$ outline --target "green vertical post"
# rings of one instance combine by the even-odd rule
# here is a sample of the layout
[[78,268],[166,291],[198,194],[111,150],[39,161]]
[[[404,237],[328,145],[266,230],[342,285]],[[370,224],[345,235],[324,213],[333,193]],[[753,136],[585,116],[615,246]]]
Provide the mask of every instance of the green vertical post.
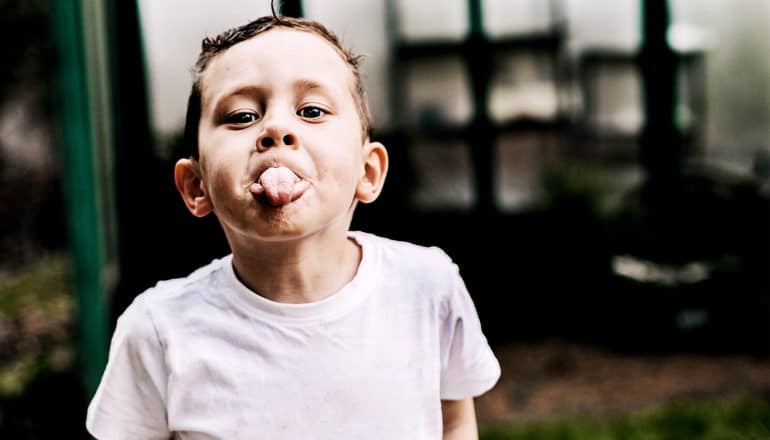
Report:
[[639,59],[643,89],[644,107],[646,115],[640,138],[640,160],[647,173],[648,187],[653,191],[652,198],[669,197],[677,185],[680,177],[684,159],[684,148],[682,136],[675,124],[677,57],[667,40],[667,33],[670,23],[670,8],[667,0],[647,0],[642,3],[642,44]]
[[285,16],[294,17],[303,17],[303,13],[302,0],[284,0],[279,3],[280,10],[280,14]]
[[482,0],[468,0],[468,8],[470,27],[470,34],[472,35],[481,37],[484,33],[483,27],[482,6]]
[[471,82],[471,88],[474,110],[474,114],[469,133],[473,133],[467,140],[470,147],[477,195],[476,210],[484,216],[488,216],[497,212],[494,198],[496,181],[493,167],[495,158],[494,149],[495,137],[494,132],[495,128],[488,111],[489,86],[493,73],[493,53],[484,32],[482,0],[468,0],[468,15],[470,23],[470,31],[466,42],[464,58]]
[[81,368],[85,387],[90,396],[98,385],[107,356],[107,298],[105,286],[105,241],[100,189],[98,185],[101,176],[95,145],[94,126],[97,120],[90,110],[94,84],[89,80],[87,48],[85,42],[83,4],[81,0],[55,0],[50,3],[52,25],[57,45],[59,64],[57,112],[59,119],[64,194],[66,203],[70,251],[73,259],[74,281],[78,307],[80,356]]

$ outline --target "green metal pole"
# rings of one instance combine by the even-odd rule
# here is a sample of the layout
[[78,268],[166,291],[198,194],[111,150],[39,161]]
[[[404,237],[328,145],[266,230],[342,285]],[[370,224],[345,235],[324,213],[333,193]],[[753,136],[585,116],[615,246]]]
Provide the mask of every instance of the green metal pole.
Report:
[[678,185],[684,160],[684,148],[682,136],[675,124],[677,57],[667,41],[667,33],[670,23],[670,9],[668,0],[647,0],[642,3],[642,20],[643,40],[639,59],[644,93],[645,123],[640,136],[640,159],[647,172],[649,188],[653,190],[652,197],[657,200],[661,197],[671,196]]
[[471,35],[482,37],[484,33],[483,26],[482,0],[468,0],[468,8],[470,27],[470,31]]
[[494,146],[495,142],[494,127],[488,111],[489,86],[493,73],[493,53],[484,32],[482,0],[468,0],[468,7],[470,31],[465,50],[465,61],[471,81],[471,88],[475,113],[471,129],[472,136],[468,141],[470,146],[476,186],[475,190],[477,195],[476,210],[484,216],[494,215],[497,210],[494,197],[496,184],[493,164],[495,159]]
[[70,249],[73,260],[75,289],[77,297],[80,328],[80,357],[84,383],[89,396],[94,392],[100,379],[107,356],[106,296],[103,277],[104,261],[104,239],[100,201],[97,180],[99,175],[93,139],[93,116],[90,111],[87,60],[83,30],[83,3],[79,0],[55,0],[50,3],[52,25],[58,49],[59,60],[58,95],[58,113],[63,166],[62,170],[67,213]]
[[284,0],[279,3],[280,13],[282,15],[292,17],[303,17],[303,11],[302,0]]

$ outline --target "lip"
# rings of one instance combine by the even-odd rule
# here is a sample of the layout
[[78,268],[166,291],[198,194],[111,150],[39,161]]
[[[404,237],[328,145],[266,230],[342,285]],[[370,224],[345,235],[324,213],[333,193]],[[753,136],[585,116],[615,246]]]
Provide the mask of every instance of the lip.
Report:
[[300,167],[290,161],[286,161],[278,159],[271,159],[267,160],[263,160],[254,170],[250,175],[250,184],[258,182],[261,176],[266,170],[270,168],[285,167],[292,171],[301,181],[308,181],[305,174]]

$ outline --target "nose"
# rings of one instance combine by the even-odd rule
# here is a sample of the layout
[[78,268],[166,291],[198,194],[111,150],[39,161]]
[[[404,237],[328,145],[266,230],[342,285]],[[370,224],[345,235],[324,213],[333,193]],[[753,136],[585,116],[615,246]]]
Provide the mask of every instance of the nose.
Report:
[[284,146],[295,147],[298,141],[296,135],[286,126],[273,119],[271,120],[265,121],[264,129],[257,139],[256,144],[258,151],[264,151],[270,148],[283,145]]

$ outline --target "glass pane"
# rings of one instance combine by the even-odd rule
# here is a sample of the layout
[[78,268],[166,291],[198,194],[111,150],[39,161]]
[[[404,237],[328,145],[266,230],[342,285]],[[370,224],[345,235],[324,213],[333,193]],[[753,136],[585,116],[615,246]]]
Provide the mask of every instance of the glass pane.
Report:
[[467,146],[459,141],[450,142],[421,143],[409,149],[409,155],[415,170],[417,184],[411,200],[416,207],[424,209],[450,208],[457,209],[468,209],[472,207],[475,201],[475,192],[473,180],[473,173],[470,156]]
[[501,122],[519,117],[529,117],[539,119],[549,119],[557,116],[559,109],[557,84],[554,77],[553,59],[549,55],[530,51],[506,54],[499,57],[490,90],[489,101],[489,112],[494,121]]
[[412,123],[417,122],[423,126],[457,125],[466,123],[471,118],[473,107],[467,73],[462,59],[458,57],[444,57],[444,58],[413,62],[408,64],[405,69],[406,73],[404,90],[408,101],[406,111],[407,120]]
[[517,211],[530,205],[540,194],[542,190],[541,174],[544,166],[550,161],[556,158],[558,150],[558,141],[554,134],[531,132],[523,132],[519,133],[511,133],[500,137],[497,146],[497,161],[496,178],[497,182],[496,195],[496,202],[503,211]]
[[668,35],[671,42],[680,48],[700,49],[703,53],[702,68],[696,69],[690,68],[680,79],[680,108],[677,115],[680,123],[687,121],[689,110],[693,112],[694,122],[703,126],[703,147],[707,156],[743,172],[751,173],[764,163],[770,155],[770,137],[767,132],[770,125],[770,40],[768,33],[770,26],[770,2],[763,0],[698,1],[694,0],[670,0],[670,6],[673,26]]
[[529,33],[540,33],[548,31],[553,25],[553,18],[551,14],[551,1],[545,0],[482,0],[482,10],[485,33],[491,37],[497,37]]
[[632,65],[599,65],[594,66],[590,71],[585,72],[587,88],[585,92],[587,120],[592,129],[600,135],[633,135],[638,134],[644,122],[644,116],[641,92],[641,81],[637,69]]
[[399,33],[405,40],[424,40],[428,39],[461,40],[469,31],[468,5],[466,0],[425,0],[421,1],[405,0],[395,0],[395,9]]
[[640,0],[565,0],[565,11],[569,23],[568,27],[573,49],[580,50],[587,48],[612,48],[620,50],[631,51],[635,50],[641,42],[640,19]]

